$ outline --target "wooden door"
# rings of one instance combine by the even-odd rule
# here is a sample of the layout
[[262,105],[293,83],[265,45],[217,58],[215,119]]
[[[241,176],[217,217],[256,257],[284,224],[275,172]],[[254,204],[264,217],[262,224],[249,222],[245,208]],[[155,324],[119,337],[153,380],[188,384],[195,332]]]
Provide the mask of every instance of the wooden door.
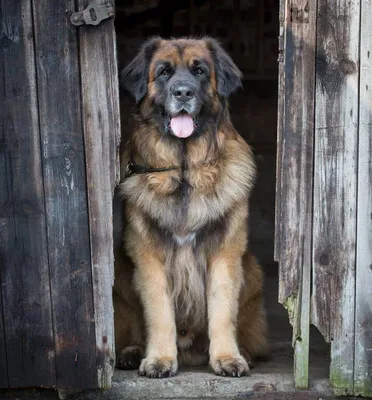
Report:
[[280,266],[280,280],[279,301],[288,309],[293,329],[293,343],[295,351],[295,379],[297,388],[306,388],[308,384],[309,324],[314,324],[331,345],[330,380],[336,394],[372,396],[372,176],[372,97],[370,92],[372,85],[372,37],[368,21],[372,21],[372,3],[368,0],[319,0],[311,2],[303,0],[282,0],[281,5],[281,31],[277,171],[276,242],[275,254]]
[[[2,23],[0,35],[0,229],[0,387],[24,387],[35,386],[82,389],[110,386],[114,365],[113,315],[111,292],[113,281],[112,197],[117,175],[117,148],[119,140],[119,117],[117,71],[113,20],[107,20],[95,27],[82,26],[78,28],[71,24],[70,17],[75,10],[75,0],[58,1],[40,0],[24,1],[0,0]],[[88,1],[77,1],[80,11],[87,6]]]

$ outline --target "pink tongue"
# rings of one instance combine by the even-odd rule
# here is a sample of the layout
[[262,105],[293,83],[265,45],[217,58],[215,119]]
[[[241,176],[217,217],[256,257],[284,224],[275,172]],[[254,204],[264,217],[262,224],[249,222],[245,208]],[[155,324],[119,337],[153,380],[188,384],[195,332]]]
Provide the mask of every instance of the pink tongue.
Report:
[[177,116],[172,118],[170,123],[171,127],[172,130],[175,135],[180,138],[184,138],[188,137],[193,133],[194,129],[194,125],[193,120],[191,116],[187,114],[181,114]]

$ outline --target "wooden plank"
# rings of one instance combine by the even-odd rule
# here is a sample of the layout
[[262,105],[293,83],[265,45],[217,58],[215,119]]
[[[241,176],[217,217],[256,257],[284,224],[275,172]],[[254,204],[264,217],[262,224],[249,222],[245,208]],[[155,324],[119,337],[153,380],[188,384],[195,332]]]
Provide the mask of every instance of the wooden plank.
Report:
[[354,353],[355,279],[357,171],[358,143],[358,101],[359,27],[360,7],[359,0],[318,0],[316,87],[314,206],[313,273],[312,321],[331,345],[331,363],[330,380],[337,395],[353,394]]
[[62,0],[57,2],[46,0],[33,0],[33,12],[35,23],[35,41],[41,133],[43,157],[43,168],[48,230],[48,241],[56,353],[57,389],[69,388],[80,389],[97,387],[95,354],[96,350],[95,336],[89,230],[83,132],[82,127],[77,35],[76,28],[69,22],[69,17],[75,7],[74,0]]
[[274,260],[279,262],[280,247],[281,215],[280,199],[281,189],[281,184],[280,177],[281,179],[282,155],[283,134],[285,115],[285,84],[284,49],[286,26],[285,22],[286,20],[285,16],[286,12],[286,0],[280,0],[279,11],[279,23],[278,52],[278,96],[277,129],[277,145],[276,168],[276,185],[275,208],[275,228],[274,251]]
[[[112,207],[114,190],[119,178],[118,155],[120,135],[118,80],[115,34],[113,19],[105,21],[95,28],[83,27],[79,28],[81,54],[80,52],[81,75],[83,106],[82,110],[86,148],[86,161],[88,185],[88,196],[90,223],[90,230],[94,293],[94,303],[96,327],[98,386],[102,388],[110,387],[115,354],[114,345],[112,290],[114,276]],[[83,9],[87,4],[87,0],[79,0],[79,9]],[[105,0],[100,0],[97,4],[103,4]]]
[[0,8],[2,12],[0,66],[1,85],[0,96],[0,215],[0,264],[3,318],[0,324],[5,328],[6,348],[6,357],[4,353],[4,332],[0,332],[0,368],[7,370],[8,380],[5,373],[1,372],[0,385],[13,387],[34,386],[55,386],[54,348],[47,250],[45,212],[42,181],[37,98],[36,93],[32,15],[30,3],[0,0]]
[[[280,266],[279,273],[280,284],[279,289],[279,301],[288,309],[293,329],[293,345],[295,349],[295,383],[297,388],[308,388],[308,372],[311,270],[312,210],[313,156],[315,81],[316,2],[308,6],[308,1],[300,0],[292,0],[290,6],[287,2],[285,22],[286,29],[285,36],[284,65],[285,71],[284,118],[281,136],[279,140],[278,162],[280,166],[279,191],[279,208],[277,216],[280,220],[277,232],[280,248],[277,252]],[[294,19],[292,14],[294,8],[307,17],[301,22]]]
[[[8,388],[8,377],[7,362],[6,353],[5,332],[4,319],[3,310],[2,295],[2,291],[0,291],[0,388]],[[3,224],[2,218],[0,215],[0,229]],[[0,273],[0,284],[2,287],[1,277]],[[2,269],[1,263],[0,265],[0,269]],[[2,247],[0,243],[0,248]],[[0,167],[2,167],[1,163]]]
[[372,398],[372,302],[371,298],[372,286],[372,32],[370,28],[370,22],[372,18],[372,3],[368,0],[362,0],[361,5],[360,79],[359,90],[359,146],[358,169],[358,198],[357,221],[357,251],[356,274],[356,304],[355,327],[355,360],[354,383],[354,394]]

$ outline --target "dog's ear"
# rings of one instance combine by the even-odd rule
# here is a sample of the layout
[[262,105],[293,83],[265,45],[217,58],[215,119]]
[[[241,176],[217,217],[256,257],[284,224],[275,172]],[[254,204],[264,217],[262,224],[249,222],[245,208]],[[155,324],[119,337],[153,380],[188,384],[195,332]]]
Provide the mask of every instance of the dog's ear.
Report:
[[149,68],[153,54],[157,47],[160,41],[160,38],[153,38],[146,41],[142,46],[139,52],[129,65],[122,70],[120,74],[120,82],[124,89],[134,97],[137,103],[146,95],[147,91]]
[[208,45],[214,61],[216,77],[217,81],[217,88],[218,94],[224,97],[228,97],[232,93],[242,86],[241,77],[242,79],[242,73],[216,39],[208,38],[207,41]]

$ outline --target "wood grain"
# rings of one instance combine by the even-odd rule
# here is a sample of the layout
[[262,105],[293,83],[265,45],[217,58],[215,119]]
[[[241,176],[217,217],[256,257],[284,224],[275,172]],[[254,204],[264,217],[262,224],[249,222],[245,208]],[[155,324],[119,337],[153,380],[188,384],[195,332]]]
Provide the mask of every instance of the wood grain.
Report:
[[361,0],[361,7],[360,79],[359,88],[359,136],[358,181],[357,242],[356,284],[355,345],[354,395],[361,395],[367,397],[372,397],[372,33],[370,24],[372,20],[372,2],[368,0]]
[[[0,115],[0,267],[3,315],[0,324],[0,385],[13,387],[36,386],[55,386],[54,348],[47,250],[45,211],[44,203],[39,134],[38,111],[36,92],[32,14],[30,2],[18,2],[2,0],[0,4],[3,19],[0,30],[1,43],[0,60]],[[4,335],[7,340],[4,348]]]
[[[8,388],[8,378],[7,361],[6,350],[5,333],[4,318],[3,309],[2,294],[0,291],[0,388]],[[3,223],[2,218],[0,215],[0,227]],[[1,279],[1,273],[0,276],[0,285],[2,284]],[[1,269],[1,263],[0,266]],[[1,168],[1,163],[0,166]]]
[[359,21],[360,13],[359,0],[318,0],[316,87],[315,155],[314,200],[313,282],[312,321],[331,345],[331,365],[330,378],[336,395],[353,394],[354,363],[355,270],[356,232],[357,163],[358,149],[358,107]]
[[[96,341],[96,364],[98,376],[98,386],[102,388],[110,386],[114,367],[114,343],[112,289],[114,276],[113,239],[113,213],[112,209],[114,189],[119,177],[118,156],[120,137],[119,98],[118,91],[118,78],[115,35],[113,20],[106,20],[95,28],[85,26],[80,28],[80,58],[83,106],[82,110],[86,151],[86,162],[88,185],[88,197],[90,224],[91,254],[92,258]],[[85,8],[88,2],[84,0],[79,0],[79,9]],[[104,4],[104,0],[100,0],[96,4]]]
[[[69,22],[69,16],[75,9],[74,0],[63,0],[56,2],[45,0],[33,0],[33,14],[35,22],[35,42],[40,124],[41,130],[43,171],[47,217],[47,231],[53,311],[56,357],[57,388],[61,389],[68,388],[81,389],[97,387],[96,372],[96,349],[89,228],[85,163],[85,151],[81,115],[80,78],[77,36],[77,29]],[[90,61],[94,64],[95,60],[92,54]]]
[[284,48],[285,34],[287,26],[286,25],[286,0],[280,0],[279,11],[279,16],[278,59],[278,100],[277,123],[277,145],[276,168],[276,185],[275,208],[275,228],[274,251],[274,260],[279,262],[280,252],[280,243],[281,221],[281,204],[280,199],[281,187],[281,183],[280,179],[282,174],[281,172],[282,164],[282,152],[283,134],[285,114],[285,79]]
[[282,108],[279,99],[283,121],[278,120],[279,130],[277,162],[280,173],[278,177],[276,229],[276,255],[279,262],[279,301],[288,309],[293,329],[293,343],[295,350],[295,382],[297,388],[308,388],[308,371],[311,269],[312,212],[313,156],[315,83],[315,63],[316,9],[311,3],[308,23],[298,23],[292,20],[292,7],[304,10],[308,2],[301,0],[286,3],[285,18],[284,81],[284,103]]

